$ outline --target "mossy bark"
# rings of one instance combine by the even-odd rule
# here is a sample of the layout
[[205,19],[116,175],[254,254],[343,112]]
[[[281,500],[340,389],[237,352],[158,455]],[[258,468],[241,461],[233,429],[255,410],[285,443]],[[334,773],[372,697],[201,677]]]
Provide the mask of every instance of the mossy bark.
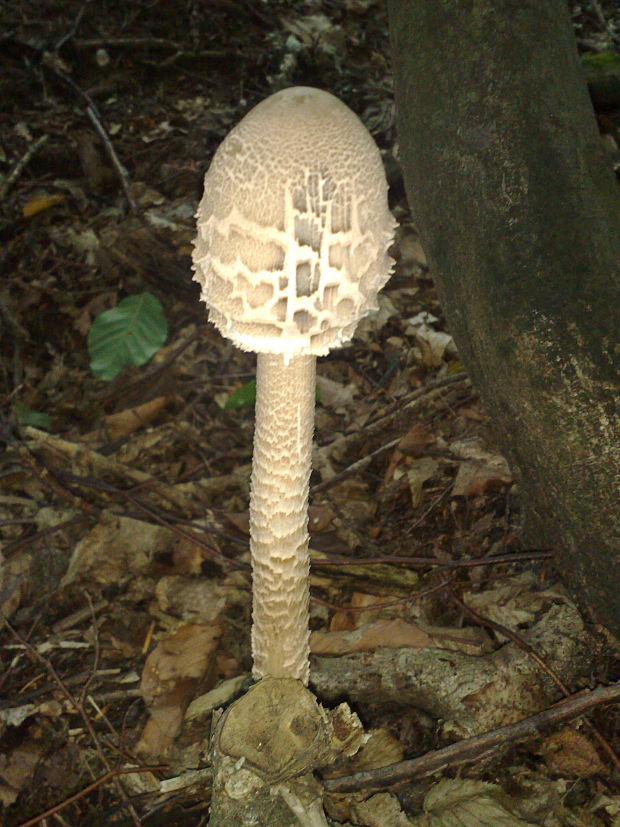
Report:
[[459,353],[494,420],[498,441],[520,479],[539,543],[555,548],[567,586],[592,616],[620,638],[620,198],[588,96],[565,3],[560,0],[389,0],[390,21],[401,158],[410,202]]

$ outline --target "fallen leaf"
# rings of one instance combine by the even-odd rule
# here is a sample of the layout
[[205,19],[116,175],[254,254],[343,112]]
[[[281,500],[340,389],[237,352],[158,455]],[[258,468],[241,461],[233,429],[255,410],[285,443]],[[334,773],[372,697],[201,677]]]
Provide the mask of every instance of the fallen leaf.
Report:
[[418,458],[425,456],[429,448],[436,443],[436,439],[426,423],[417,421],[401,439],[397,446],[399,451],[411,457]]
[[401,827],[410,827],[413,823],[402,810],[397,798],[391,793],[378,793],[361,802],[354,802],[351,808],[351,818],[355,819],[355,824],[365,827]]
[[362,771],[377,769],[401,761],[404,756],[404,748],[402,743],[386,729],[379,728],[370,730],[366,734],[366,739],[358,751],[344,761],[338,763],[335,769],[328,768],[321,773],[327,777],[334,777],[346,775]]
[[408,321],[406,332],[414,335],[420,352],[420,357],[423,364],[428,367],[437,367],[443,363],[446,355],[456,356],[457,352],[452,336],[444,331],[436,330],[431,325],[438,321],[437,317],[423,310]]
[[530,624],[553,603],[566,599],[563,588],[557,584],[543,590],[537,587],[535,572],[526,571],[509,577],[504,576],[501,582],[496,586],[490,586],[481,591],[466,591],[463,596],[465,603],[473,609],[488,618],[512,629],[525,624]]
[[194,623],[212,623],[226,607],[233,604],[238,604],[249,600],[249,592],[243,592],[239,589],[231,588],[230,584],[222,584],[214,580],[176,575],[160,577],[156,587],[155,594],[159,609],[165,613],[170,613]]
[[22,209],[22,215],[26,218],[32,217],[40,212],[44,211],[65,200],[65,194],[54,194],[52,195],[44,195],[33,198],[26,203]]
[[329,378],[324,376],[317,376],[316,383],[320,396],[321,403],[332,408],[348,408],[353,404],[356,387],[353,383],[344,385]]
[[185,624],[170,636],[160,641],[147,658],[144,666],[140,688],[145,702],[149,708],[150,718],[143,730],[137,748],[140,754],[153,758],[164,756],[180,729],[186,709],[197,686],[203,682],[211,666],[217,644],[221,635],[221,627],[216,622],[208,624]]
[[109,512],[102,512],[96,526],[79,541],[74,550],[66,573],[61,582],[61,588],[65,588],[76,582],[93,582],[101,586],[112,584],[117,587],[139,573],[143,573],[148,570],[155,555],[169,551],[175,540],[168,529],[126,517],[121,517]]
[[31,739],[26,740],[9,753],[0,754],[0,800],[6,807],[14,803],[25,784],[29,782],[43,753],[43,746]]
[[479,827],[537,827],[530,822],[522,820],[506,807],[507,799],[498,785],[480,781],[465,779],[444,779],[435,784],[426,795],[424,801],[424,814],[410,821],[416,827]]
[[454,441],[449,447],[452,454],[464,460],[460,463],[452,490],[452,496],[467,496],[484,494],[489,487],[511,483],[514,479],[507,462],[503,456],[488,449],[479,437]]
[[541,750],[547,766],[552,773],[563,776],[585,778],[598,774],[608,775],[609,770],[602,762],[596,750],[590,740],[583,734],[570,727],[566,727],[544,739]]
[[512,475],[503,464],[488,464],[472,461],[464,461],[459,466],[454,484],[451,492],[451,496],[473,496],[485,494],[491,488],[511,483],[514,479]]
[[142,427],[149,425],[165,407],[173,401],[175,397],[171,395],[157,397],[137,406],[130,407],[120,412],[106,416],[104,420],[104,426],[109,440],[115,440],[127,436]]
[[357,629],[340,631],[315,631],[310,634],[310,649],[316,655],[341,655],[358,651],[370,651],[381,647],[390,648],[408,647],[419,648],[431,647],[459,651],[474,654],[481,654],[486,640],[486,635],[480,635],[479,630],[433,627],[422,624],[409,623],[400,619],[381,620],[361,625]]
[[0,551],[0,611],[2,615],[8,618],[16,611],[20,604],[24,595],[28,593],[29,574],[32,564],[32,555],[28,552],[19,553],[7,561]]
[[[376,611],[361,612],[357,611],[349,612],[345,609],[335,612],[332,617],[330,623],[330,631],[338,631],[351,630],[359,627],[359,626],[377,619],[382,619],[382,611],[380,607]],[[350,603],[350,607],[355,609],[364,608],[369,608],[375,605],[380,606],[386,601],[385,598],[363,592],[354,592],[351,596]]]
[[406,471],[406,477],[411,496],[412,507],[416,508],[422,503],[424,484],[435,476],[439,467],[439,462],[431,457],[420,457],[411,461]]

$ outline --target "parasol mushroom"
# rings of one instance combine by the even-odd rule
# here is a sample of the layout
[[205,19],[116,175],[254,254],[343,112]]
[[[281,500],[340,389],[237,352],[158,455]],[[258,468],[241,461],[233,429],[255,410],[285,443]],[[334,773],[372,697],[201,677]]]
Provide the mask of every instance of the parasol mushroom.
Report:
[[230,132],[216,152],[205,178],[205,191],[197,212],[197,234],[193,259],[195,275],[209,309],[209,320],[241,349],[257,352],[256,413],[250,506],[250,542],[253,583],[253,677],[287,677],[309,682],[309,567],[307,515],[314,414],[316,358],[352,339],[358,321],[377,306],[377,293],[389,277],[392,262],[388,254],[395,223],[387,206],[387,186],[380,154],[368,131],[352,111],[330,93],[309,87],[292,87],[274,94],[255,106]]

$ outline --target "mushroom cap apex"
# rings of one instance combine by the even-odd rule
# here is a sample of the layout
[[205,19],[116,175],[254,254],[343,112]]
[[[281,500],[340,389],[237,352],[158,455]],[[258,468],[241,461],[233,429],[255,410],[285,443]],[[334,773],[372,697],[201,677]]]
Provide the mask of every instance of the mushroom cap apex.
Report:
[[205,191],[197,212],[198,234],[193,255],[195,275],[216,328],[243,349],[266,353],[323,355],[350,340],[360,319],[377,306],[377,293],[389,277],[393,263],[388,254],[395,224],[387,205],[387,184],[379,150],[361,120],[343,103],[330,93],[310,87],[289,87],[259,102],[229,133],[216,152],[205,178]]

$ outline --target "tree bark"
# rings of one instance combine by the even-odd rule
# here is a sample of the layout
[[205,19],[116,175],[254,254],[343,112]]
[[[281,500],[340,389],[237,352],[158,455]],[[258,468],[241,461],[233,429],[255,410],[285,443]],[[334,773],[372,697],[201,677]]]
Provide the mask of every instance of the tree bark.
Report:
[[520,480],[530,521],[540,543],[555,548],[566,585],[592,617],[620,637],[620,196],[596,126],[564,0],[388,0],[401,157],[409,199],[448,322],[462,358],[494,421],[498,442]]

